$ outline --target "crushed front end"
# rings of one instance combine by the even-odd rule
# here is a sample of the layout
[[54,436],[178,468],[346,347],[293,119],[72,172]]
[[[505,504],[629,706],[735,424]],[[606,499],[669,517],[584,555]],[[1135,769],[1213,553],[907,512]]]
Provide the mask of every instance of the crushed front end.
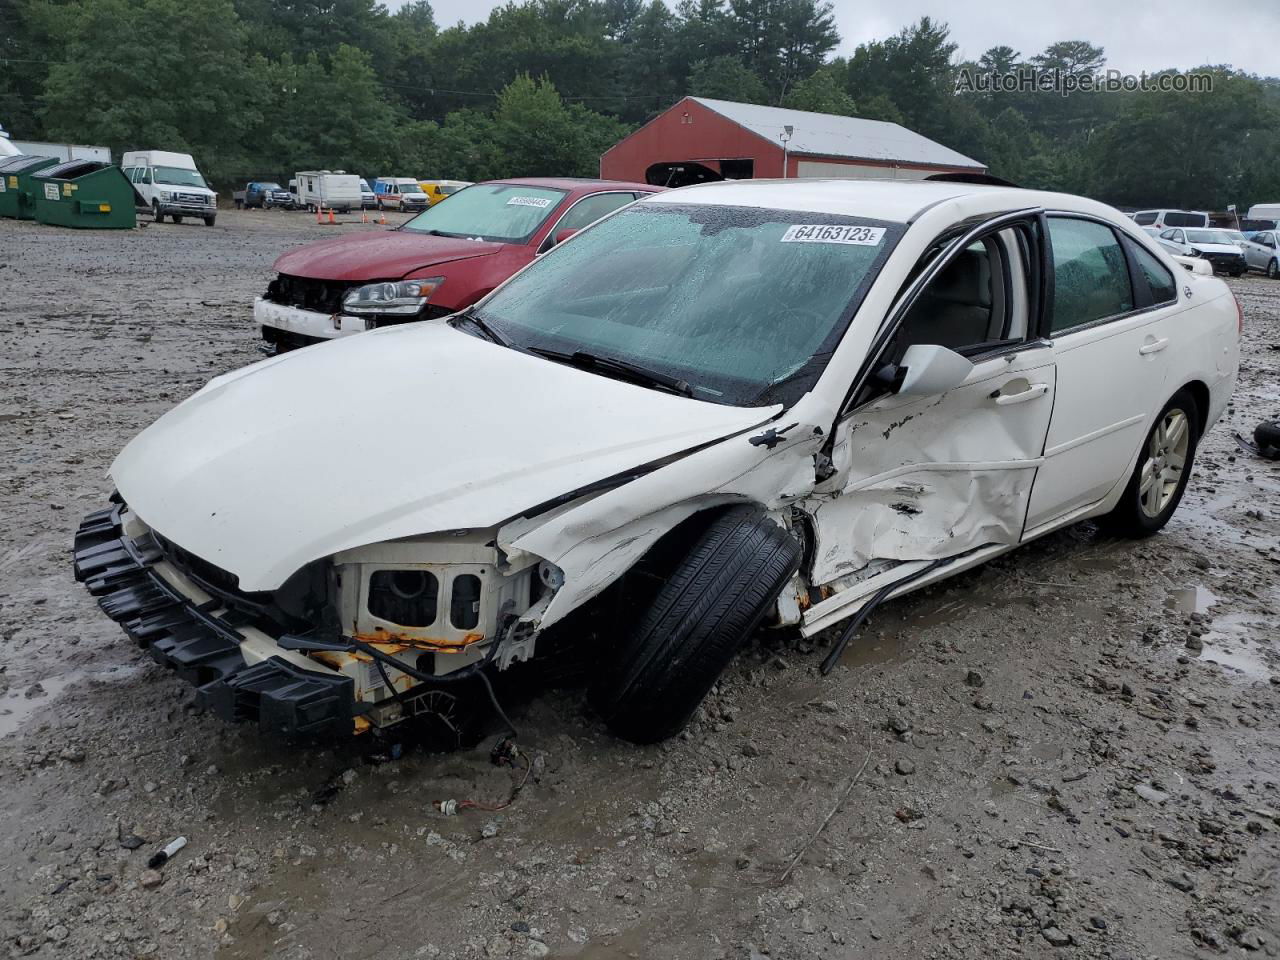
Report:
[[495,545],[491,531],[456,531],[362,547],[307,565],[272,592],[242,592],[234,575],[187,551],[150,528],[121,501],[85,517],[74,539],[74,572],[110,618],[155,659],[195,686],[199,704],[229,722],[255,722],[264,732],[287,736],[336,736],[387,727],[427,710],[432,692],[491,665],[501,668],[532,656],[539,615],[549,601],[557,570],[532,558],[515,570]]

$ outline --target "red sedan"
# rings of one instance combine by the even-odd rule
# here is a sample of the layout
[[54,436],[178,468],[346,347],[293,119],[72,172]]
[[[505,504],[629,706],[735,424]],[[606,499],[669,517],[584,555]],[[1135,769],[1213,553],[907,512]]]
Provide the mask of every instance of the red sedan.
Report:
[[255,316],[265,340],[281,351],[384,326],[448,315],[471,305],[538,256],[569,235],[634,200],[661,189],[645,184],[576,179],[533,178],[483,182],[461,190],[395,229],[329,239],[289,251],[278,258],[274,266],[278,273],[263,296],[255,299]]

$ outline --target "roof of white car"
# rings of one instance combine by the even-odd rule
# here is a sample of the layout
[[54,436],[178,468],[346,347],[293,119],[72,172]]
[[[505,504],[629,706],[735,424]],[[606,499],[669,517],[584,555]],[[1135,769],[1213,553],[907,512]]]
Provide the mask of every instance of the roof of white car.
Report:
[[644,199],[641,203],[692,203],[826,213],[895,222],[908,222],[923,210],[938,203],[957,198],[982,194],[998,209],[1043,206],[1050,208],[1097,213],[1111,208],[1080,197],[1017,188],[942,181],[807,179],[725,181],[684,187],[663,192]]

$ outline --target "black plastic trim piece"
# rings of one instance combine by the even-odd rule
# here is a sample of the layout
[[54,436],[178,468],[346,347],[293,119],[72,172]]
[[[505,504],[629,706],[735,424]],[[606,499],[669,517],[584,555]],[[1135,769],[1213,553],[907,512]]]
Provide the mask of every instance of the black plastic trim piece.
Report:
[[198,703],[228,722],[254,722],[263,732],[284,736],[351,734],[357,709],[351,678],[303,669],[278,656],[248,665],[239,646],[245,637],[229,622],[211,610],[183,596],[151,568],[164,556],[155,537],[148,534],[133,540],[122,531],[123,503],[86,515],[74,537],[73,574],[98,600],[100,608],[158,663],[168,667],[196,688]]

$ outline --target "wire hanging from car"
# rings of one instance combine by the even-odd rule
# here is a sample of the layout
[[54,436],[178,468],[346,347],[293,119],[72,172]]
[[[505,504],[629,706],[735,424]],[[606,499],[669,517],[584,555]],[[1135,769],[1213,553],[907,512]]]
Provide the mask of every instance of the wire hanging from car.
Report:
[[820,671],[823,676],[828,675],[835,667],[848,644],[855,634],[879,605],[893,593],[902,587],[953,561],[955,557],[949,557],[936,560],[906,576],[883,587],[875,593],[850,622],[820,666]]

